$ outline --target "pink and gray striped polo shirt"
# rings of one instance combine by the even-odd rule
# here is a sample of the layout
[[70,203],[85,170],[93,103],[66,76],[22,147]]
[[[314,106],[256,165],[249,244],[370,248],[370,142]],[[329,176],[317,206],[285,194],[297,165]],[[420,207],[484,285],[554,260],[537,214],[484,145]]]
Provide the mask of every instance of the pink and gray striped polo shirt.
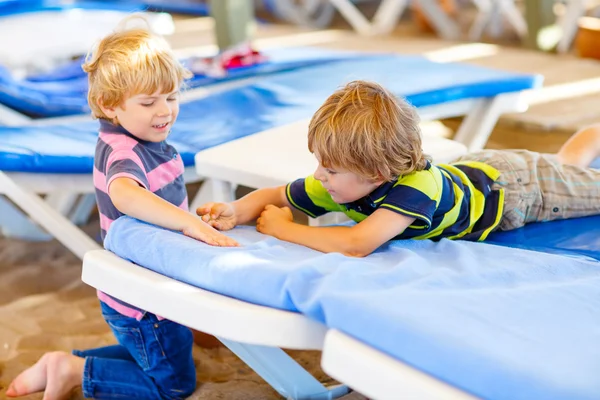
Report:
[[[114,124],[107,120],[101,119],[99,137],[96,145],[93,175],[97,202],[100,218],[101,236],[103,241],[112,222],[123,215],[113,204],[109,195],[110,184],[117,178],[124,177],[132,179],[144,188],[171,203],[187,211],[188,207],[187,193],[183,177],[184,166],[180,156],[175,148],[163,141],[157,143],[140,140],[121,127]],[[138,319],[143,317],[144,311],[99,291],[98,298],[123,315]]]

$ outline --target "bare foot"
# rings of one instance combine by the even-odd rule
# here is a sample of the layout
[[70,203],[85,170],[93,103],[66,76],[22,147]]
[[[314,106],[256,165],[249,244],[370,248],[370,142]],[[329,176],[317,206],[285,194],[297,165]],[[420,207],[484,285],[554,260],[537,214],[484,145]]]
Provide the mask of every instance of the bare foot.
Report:
[[12,381],[6,393],[7,397],[18,397],[37,392],[44,391],[44,395],[43,400],[58,400],[67,396],[73,389],[81,384],[85,359],[63,352],[54,352],[44,354],[37,363],[23,372]]

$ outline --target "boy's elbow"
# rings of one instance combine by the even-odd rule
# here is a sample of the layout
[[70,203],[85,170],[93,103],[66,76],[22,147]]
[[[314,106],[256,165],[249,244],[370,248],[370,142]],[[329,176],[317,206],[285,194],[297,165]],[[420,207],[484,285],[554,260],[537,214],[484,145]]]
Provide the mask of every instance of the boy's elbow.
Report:
[[359,237],[355,236],[351,236],[347,241],[342,251],[341,251],[343,255],[351,257],[362,258],[367,256],[371,254],[373,250],[369,248],[365,240]]
[[370,253],[356,249],[349,249],[351,250],[343,251],[342,254],[349,257],[362,258],[368,256]]

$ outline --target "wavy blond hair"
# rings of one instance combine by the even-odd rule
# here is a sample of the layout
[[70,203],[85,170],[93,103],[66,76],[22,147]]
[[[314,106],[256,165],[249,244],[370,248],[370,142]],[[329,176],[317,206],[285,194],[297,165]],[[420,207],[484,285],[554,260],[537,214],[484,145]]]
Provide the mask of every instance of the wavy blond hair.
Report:
[[341,168],[357,174],[367,179],[391,181],[399,177],[425,168],[428,157],[423,153],[418,115],[414,107],[403,100],[397,98],[378,83],[356,80],[349,83],[332,94],[315,113],[310,122],[308,137],[308,146],[310,151],[319,155],[322,165],[327,168]]
[[121,29],[103,38],[92,52],[88,55],[82,68],[88,75],[89,86],[88,93],[88,103],[95,118],[108,118],[101,109],[101,105],[108,108],[120,106],[128,97],[140,94],[169,93],[179,89],[187,78],[191,77],[191,73],[177,60],[167,42],[161,37],[152,33],[149,29],[138,28],[124,29],[125,23],[132,18],[142,18],[134,15],[120,23]]

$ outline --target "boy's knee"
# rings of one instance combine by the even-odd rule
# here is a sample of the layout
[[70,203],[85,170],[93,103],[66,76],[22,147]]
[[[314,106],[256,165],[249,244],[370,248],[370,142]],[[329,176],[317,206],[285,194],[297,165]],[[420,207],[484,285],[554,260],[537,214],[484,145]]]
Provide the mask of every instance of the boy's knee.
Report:
[[181,400],[185,399],[193,394],[196,388],[196,371],[193,362],[185,368],[181,368],[176,371],[175,375],[156,382],[163,399],[168,400]]
[[193,379],[188,378],[186,379],[178,379],[178,382],[174,385],[169,385],[169,387],[165,387],[158,389],[160,390],[162,399],[167,400],[182,400],[186,399],[193,394],[196,388],[196,380],[195,375]]
[[192,395],[195,391],[197,382],[196,381],[196,372],[193,366],[190,371],[187,372],[185,377],[181,376],[180,384],[178,389],[182,397],[182,398],[186,398]]

